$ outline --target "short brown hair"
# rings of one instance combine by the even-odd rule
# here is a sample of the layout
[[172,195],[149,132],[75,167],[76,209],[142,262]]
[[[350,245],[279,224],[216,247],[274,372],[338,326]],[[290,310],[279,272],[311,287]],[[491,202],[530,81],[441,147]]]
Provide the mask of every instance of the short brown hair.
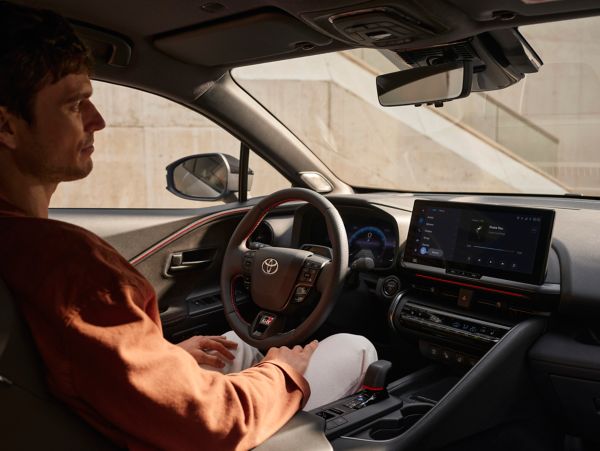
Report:
[[0,0],[0,105],[6,107],[10,112],[19,116],[29,123],[33,122],[32,108],[35,95],[45,84],[51,84],[72,73],[91,72],[93,61],[89,51],[75,33],[71,26],[65,18],[49,10],[39,10],[16,5]]

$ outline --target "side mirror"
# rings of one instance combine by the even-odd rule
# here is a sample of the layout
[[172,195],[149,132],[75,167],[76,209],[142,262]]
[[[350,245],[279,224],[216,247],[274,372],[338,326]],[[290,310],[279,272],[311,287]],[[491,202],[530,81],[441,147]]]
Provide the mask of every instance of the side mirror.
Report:
[[379,101],[382,106],[389,106],[433,104],[440,107],[443,102],[458,98],[465,97],[470,94],[473,70],[471,61],[459,61],[409,69],[383,75],[376,77],[376,82]]
[[[179,197],[191,200],[208,201],[231,197],[233,193],[238,192],[239,176],[239,160],[232,156],[220,153],[210,153],[185,157],[170,164],[166,167],[167,175],[167,190]],[[248,169],[248,190],[252,187],[253,171]]]

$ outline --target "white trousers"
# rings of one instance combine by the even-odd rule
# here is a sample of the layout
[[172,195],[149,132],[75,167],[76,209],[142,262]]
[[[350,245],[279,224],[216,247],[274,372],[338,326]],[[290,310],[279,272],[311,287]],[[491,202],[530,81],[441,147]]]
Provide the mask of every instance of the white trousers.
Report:
[[[311,395],[303,410],[311,410],[322,405],[332,402],[356,392],[360,389],[366,370],[371,363],[377,360],[377,353],[372,343],[363,336],[348,334],[333,335],[321,341],[312,356],[304,376],[307,380],[311,389]],[[236,359],[219,370],[225,374],[238,372],[250,367],[257,363],[264,357],[260,351],[241,340],[234,332],[230,331],[225,334],[226,338],[239,344],[237,350],[232,351]],[[203,365],[205,369],[213,370],[217,369]]]

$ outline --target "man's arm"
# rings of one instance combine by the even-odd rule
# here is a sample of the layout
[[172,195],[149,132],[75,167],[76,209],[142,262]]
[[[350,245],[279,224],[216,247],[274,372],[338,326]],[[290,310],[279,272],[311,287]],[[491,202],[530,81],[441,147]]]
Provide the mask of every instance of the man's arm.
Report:
[[31,262],[31,274],[19,283],[23,309],[47,368],[50,385],[54,393],[109,436],[132,449],[156,448],[167,449],[247,449],[265,440],[290,419],[309,397],[309,385],[300,372],[282,358],[263,362],[235,376],[201,369],[189,353],[163,338],[154,290],[145,278],[132,267],[109,245],[99,238],[74,226],[48,221],[37,225],[35,236],[46,243],[45,252]]
[[[286,423],[308,398],[309,390],[306,381],[294,367],[305,365],[316,344],[294,350],[283,348],[270,352],[264,360],[256,366],[237,374],[223,375],[217,372],[202,370],[192,356],[164,339],[159,328],[133,300],[134,291],[125,287],[119,292],[114,292],[99,302],[88,302],[79,310],[73,312],[67,326],[65,340],[75,398],[64,399],[96,425],[105,421],[119,430],[118,438],[134,450],[150,446],[165,449],[248,449],[262,442]],[[108,432],[105,424],[100,425]]]

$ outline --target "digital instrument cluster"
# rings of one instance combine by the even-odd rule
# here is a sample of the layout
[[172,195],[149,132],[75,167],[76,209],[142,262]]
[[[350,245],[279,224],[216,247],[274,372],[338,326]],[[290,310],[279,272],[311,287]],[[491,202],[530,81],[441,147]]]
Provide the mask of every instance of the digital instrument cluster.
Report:
[[353,216],[344,218],[349,247],[350,263],[360,258],[369,258],[373,259],[375,267],[379,268],[392,266],[394,260],[395,250],[397,246],[397,241],[396,234],[391,225],[379,220],[372,218],[367,220]]
[[[339,211],[344,223],[348,241],[349,251],[349,265],[359,259],[372,259],[374,269],[387,268],[393,265],[398,246],[398,235],[396,223],[392,220],[388,220],[365,209],[349,209]],[[320,246],[331,246],[324,221],[319,215],[306,214],[303,219],[303,224],[299,240],[303,246],[315,245]]]

